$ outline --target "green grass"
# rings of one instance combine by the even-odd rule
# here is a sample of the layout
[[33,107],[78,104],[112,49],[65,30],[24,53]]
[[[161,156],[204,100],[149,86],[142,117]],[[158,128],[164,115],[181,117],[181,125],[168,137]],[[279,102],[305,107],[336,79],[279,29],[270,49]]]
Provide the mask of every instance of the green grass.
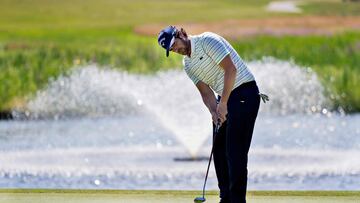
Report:
[[[138,191],[116,190],[42,190],[34,189],[12,190],[2,189],[4,190],[0,190],[0,202],[13,203],[33,203],[50,202],[54,203],[61,202],[75,203],[90,202],[92,203],[97,202],[107,203],[118,202],[134,203],[159,202],[157,203],[168,202],[180,203],[187,202],[193,202],[193,199],[201,193],[200,191]],[[247,200],[256,203],[314,203],[337,203],[356,202],[360,197],[360,192],[356,191],[249,191]],[[218,202],[218,192],[211,191],[206,193],[207,202]]]
[[353,2],[349,1],[345,2],[341,2],[340,0],[336,1],[317,1],[313,2],[313,1],[307,4],[306,3],[300,6],[300,8],[304,10],[306,13],[314,15],[322,15],[335,16],[333,15],[340,16],[359,16],[360,14],[360,3],[358,2]]
[[234,0],[225,0],[221,1],[215,0],[185,0],[179,1],[149,0],[104,0],[100,1],[92,0],[65,0],[61,1],[51,0],[35,0],[31,1],[25,0],[1,0],[0,15],[0,27],[4,30],[20,30],[38,28],[57,28],[98,28],[109,27],[130,26],[149,23],[156,23],[161,22],[165,23],[184,22],[198,22],[218,20],[233,18],[256,17],[261,17],[273,15],[271,13],[263,12],[258,12],[260,8],[265,7],[270,0],[244,0],[240,1]]
[[[158,71],[181,66],[181,57],[173,55],[167,59],[164,55],[164,51],[156,44],[156,36],[150,37],[139,36],[133,33],[133,26],[150,23],[164,23],[218,21],[224,19],[255,18],[264,18],[274,16],[298,16],[303,14],[281,14],[264,12],[264,8],[270,0],[246,0],[242,1],[232,0],[221,1],[213,0],[206,1],[198,0],[171,1],[157,0],[106,0],[102,1],[90,0],[65,0],[61,1],[51,0],[0,0],[1,4],[0,11],[0,110],[8,110],[17,106],[23,106],[26,97],[33,95],[36,91],[46,86],[50,78],[55,78],[76,66],[92,63],[109,66],[131,72],[148,74]],[[247,60],[260,58],[264,56],[273,56],[285,60],[294,59],[296,63],[314,68],[323,82],[334,95],[329,95],[335,100],[335,107],[342,106],[349,112],[360,111],[359,64],[360,34],[355,32],[326,37],[275,37],[263,36],[232,42],[241,55]],[[343,3],[334,0],[322,1],[308,0],[304,7],[306,14],[330,15],[326,12],[333,7],[339,7],[339,13],[335,8],[334,15],[340,15],[344,11],[349,11],[349,15],[356,15],[360,4],[352,3]]]
[[[61,33],[56,31],[44,34],[40,32],[30,33],[28,39],[19,37],[14,40],[8,40],[0,46],[0,109],[9,109],[15,106],[23,105],[23,99],[27,96],[46,86],[50,78],[55,78],[61,74],[66,74],[70,69],[74,67],[91,63],[96,63],[100,65],[113,67],[135,73],[153,73],[159,70],[163,70],[179,66],[180,56],[170,58],[165,60],[164,55],[164,51],[158,47],[156,40],[146,37],[141,37],[133,35],[128,29],[111,29],[100,32],[97,30],[85,29]],[[76,36],[87,35],[81,39]]]
[[[54,78],[61,74],[65,73],[74,66],[83,65],[95,62],[101,65],[106,65],[135,73],[150,73],[175,67],[181,67],[181,57],[174,55],[166,59],[164,52],[156,43],[156,38],[140,37],[133,35],[130,31],[126,30],[108,30],[101,34],[94,30],[88,30],[68,32],[60,36],[55,36],[58,32],[50,33],[50,40],[38,34],[33,35],[31,40],[25,41],[16,40],[3,45],[0,51],[0,65],[1,69],[0,80],[1,84],[0,89],[0,109],[6,109],[18,105],[19,100],[41,88],[47,85],[49,78]],[[232,43],[239,53],[247,60],[259,59],[264,56],[273,56],[277,58],[287,60],[292,59],[298,64],[311,67],[317,72],[322,82],[328,89],[329,95],[333,100],[336,108],[340,106],[344,108],[349,112],[360,111],[360,90],[359,85],[360,65],[360,33],[345,33],[332,36],[311,36],[301,37],[297,36],[277,37],[264,36],[260,37],[240,40]],[[86,33],[92,33],[82,40],[72,37]],[[51,42],[51,37],[58,39]]]
[[335,108],[341,107],[349,112],[360,111],[360,32],[347,33],[330,36],[294,36],[276,37],[264,36],[253,39],[245,40],[233,43],[238,52],[247,59],[260,59],[265,55],[274,57],[285,60],[293,60],[298,64],[306,67],[310,67],[316,72],[324,86],[327,88],[328,97],[332,99]]

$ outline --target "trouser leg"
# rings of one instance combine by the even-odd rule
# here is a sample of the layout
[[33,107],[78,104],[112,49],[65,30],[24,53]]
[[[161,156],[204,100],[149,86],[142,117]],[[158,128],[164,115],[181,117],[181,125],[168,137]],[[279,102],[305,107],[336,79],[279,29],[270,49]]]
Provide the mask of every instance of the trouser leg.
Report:
[[[229,190],[230,198],[232,203],[246,203],[247,176],[248,172],[247,169],[248,153],[251,141],[255,122],[259,106],[260,100],[259,96],[257,94],[257,88],[252,88],[255,90],[247,90],[240,92],[236,92],[230,96],[228,104],[228,114],[226,134],[226,152],[229,170]],[[243,100],[245,102],[239,102]]]
[[[223,199],[228,199],[229,197],[229,182],[228,165],[226,155],[226,121],[220,128],[218,133],[216,136],[214,143],[214,147],[213,154],[215,169],[218,181],[218,186],[220,190],[220,198]],[[213,129],[215,129],[215,125],[213,125]]]
[[[249,128],[251,128],[249,123],[247,123],[243,120],[242,125],[238,125],[240,122],[240,120],[229,121],[228,129],[230,132],[228,133],[227,150],[229,170],[229,177],[230,183],[229,187],[230,193],[230,198],[232,203],[245,203],[246,201],[247,177],[248,173],[247,169],[248,155],[248,151],[250,146],[252,134]],[[241,129],[241,133],[235,133],[239,130],[239,126]],[[231,123],[235,121],[237,123]]]

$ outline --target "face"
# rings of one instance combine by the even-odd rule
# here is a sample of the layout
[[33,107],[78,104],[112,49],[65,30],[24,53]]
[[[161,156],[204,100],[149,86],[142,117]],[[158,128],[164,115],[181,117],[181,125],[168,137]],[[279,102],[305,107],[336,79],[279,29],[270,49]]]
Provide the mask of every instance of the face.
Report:
[[181,28],[181,29],[177,34],[175,37],[174,43],[170,49],[170,51],[183,55],[188,55],[190,50],[189,49],[189,45],[187,35],[185,31]]
[[183,55],[187,55],[187,48],[186,44],[184,40],[179,38],[176,38],[174,42],[174,43],[170,49],[170,51]]

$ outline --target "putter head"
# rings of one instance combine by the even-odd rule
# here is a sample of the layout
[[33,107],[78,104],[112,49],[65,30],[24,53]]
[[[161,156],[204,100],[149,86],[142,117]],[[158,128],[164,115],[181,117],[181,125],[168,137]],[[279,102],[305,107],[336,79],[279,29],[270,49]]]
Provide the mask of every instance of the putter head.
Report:
[[194,199],[194,203],[202,203],[206,201],[207,200],[203,197],[197,197]]

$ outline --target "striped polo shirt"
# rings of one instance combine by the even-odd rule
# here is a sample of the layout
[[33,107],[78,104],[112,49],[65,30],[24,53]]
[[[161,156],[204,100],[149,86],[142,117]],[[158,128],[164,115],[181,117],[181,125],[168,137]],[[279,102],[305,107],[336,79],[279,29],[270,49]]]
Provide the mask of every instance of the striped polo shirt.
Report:
[[218,35],[210,32],[206,32],[199,35],[191,36],[189,38],[191,42],[191,57],[185,56],[183,60],[184,68],[189,78],[193,81],[195,85],[200,81],[201,81],[210,86],[212,90],[221,95],[223,91],[224,81],[224,70],[220,67],[219,63],[229,54],[237,70],[236,77],[233,89],[246,82],[254,81],[255,79],[253,75],[247,67],[241,58],[230,44],[225,39]]

